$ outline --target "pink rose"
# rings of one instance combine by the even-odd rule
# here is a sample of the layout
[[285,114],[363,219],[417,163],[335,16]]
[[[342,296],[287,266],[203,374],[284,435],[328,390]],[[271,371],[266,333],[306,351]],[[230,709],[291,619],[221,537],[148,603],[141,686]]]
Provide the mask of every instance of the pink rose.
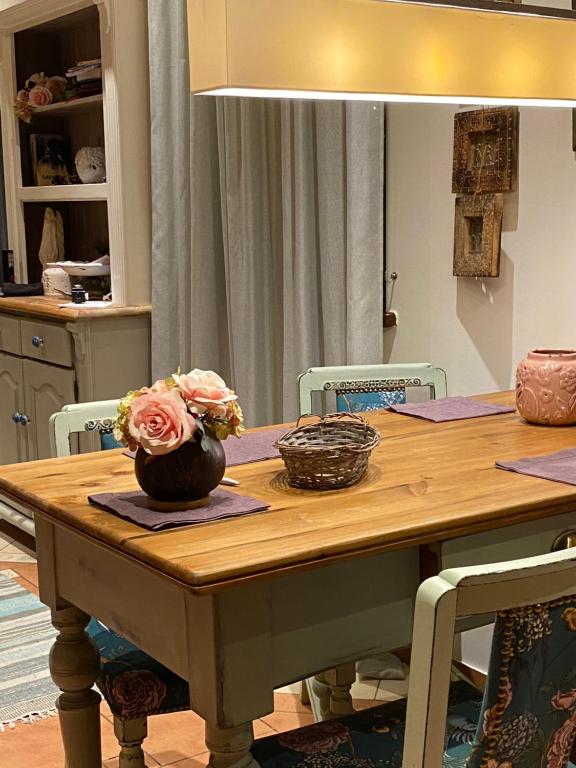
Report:
[[193,416],[188,411],[184,401],[176,389],[171,389],[164,392],[157,392],[149,391],[136,398],[131,402],[128,423],[130,436],[149,454],[157,455],[166,454],[175,450],[191,438],[196,426]]
[[350,733],[347,726],[337,721],[324,721],[301,729],[280,734],[277,740],[281,745],[293,750],[307,754],[330,752],[336,751],[340,745],[348,741]]
[[569,758],[574,740],[574,732],[576,725],[573,714],[572,718],[568,719],[554,734],[552,741],[547,753],[547,760],[546,764],[547,768],[565,768]]
[[576,704],[576,689],[572,689],[571,691],[565,692],[558,691],[554,696],[551,701],[553,707],[558,710],[572,710]]
[[210,415],[218,419],[226,419],[227,404],[237,400],[237,396],[227,388],[222,378],[212,371],[203,371],[199,369],[195,369],[187,374],[174,374],[173,377],[185,398],[199,414],[209,411]]
[[28,102],[32,105],[38,107],[47,105],[52,103],[53,97],[52,93],[49,89],[42,85],[36,85],[29,91]]

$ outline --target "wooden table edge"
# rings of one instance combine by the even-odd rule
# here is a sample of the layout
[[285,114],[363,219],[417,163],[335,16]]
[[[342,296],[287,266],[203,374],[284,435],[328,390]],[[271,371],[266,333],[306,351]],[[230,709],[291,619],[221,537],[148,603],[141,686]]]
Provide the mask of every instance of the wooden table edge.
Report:
[[[367,544],[328,555],[282,564],[255,572],[241,573],[226,579],[215,581],[207,581],[205,577],[192,575],[192,579],[186,580],[157,567],[154,563],[140,558],[137,553],[129,548],[131,539],[126,539],[121,542],[123,549],[120,551],[103,540],[91,535],[51,514],[49,507],[40,508],[32,505],[17,495],[2,489],[0,493],[0,499],[8,504],[13,501],[34,515],[39,515],[52,524],[74,533],[106,550],[129,558],[139,565],[185,588],[194,594],[204,595],[218,592],[251,582],[343,562],[360,557],[368,557],[388,552],[434,544],[487,531],[503,528],[524,522],[574,511],[575,505],[574,500],[563,500],[557,503],[536,503],[529,509],[524,508],[517,514],[509,511],[505,519],[496,516],[475,521],[467,520],[464,525],[444,531],[436,531],[434,535],[425,532],[386,543]],[[542,515],[543,508],[547,514]]]

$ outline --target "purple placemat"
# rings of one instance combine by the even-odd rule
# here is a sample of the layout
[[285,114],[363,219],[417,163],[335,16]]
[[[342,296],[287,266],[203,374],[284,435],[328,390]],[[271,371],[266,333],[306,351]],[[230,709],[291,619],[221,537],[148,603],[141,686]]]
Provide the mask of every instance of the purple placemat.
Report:
[[496,461],[496,467],[536,477],[569,484],[576,485],[576,449],[567,449],[548,455],[520,459],[510,462]]
[[[274,444],[288,430],[285,428],[258,431],[246,434],[239,438],[231,437],[222,442],[226,457],[226,466],[233,466],[270,459],[279,458],[280,454]],[[133,459],[137,455],[135,451],[125,450],[123,454]]]
[[279,458],[280,454],[278,450],[274,445],[280,437],[287,432],[286,428],[277,428],[248,433],[239,438],[231,437],[222,442],[226,456],[226,463],[227,467],[248,463],[270,459]]
[[255,498],[234,493],[218,488],[210,493],[210,503],[206,506],[191,510],[160,512],[149,508],[147,504],[147,495],[141,491],[132,491],[117,493],[104,493],[88,496],[90,504],[150,530],[157,531],[188,525],[210,522],[231,517],[243,516],[268,509],[270,505]]
[[456,396],[417,403],[407,403],[389,406],[389,409],[395,412],[420,418],[435,422],[440,422],[473,418],[498,414],[509,413],[516,411],[514,407],[499,405],[460,396]]

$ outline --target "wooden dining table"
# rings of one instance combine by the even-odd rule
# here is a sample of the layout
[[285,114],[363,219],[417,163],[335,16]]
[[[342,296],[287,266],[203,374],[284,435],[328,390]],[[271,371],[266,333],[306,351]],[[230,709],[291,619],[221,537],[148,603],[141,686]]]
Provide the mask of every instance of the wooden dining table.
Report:
[[[52,609],[54,623],[60,633],[53,650],[53,677],[63,691],[59,708],[68,768],[99,768],[98,704],[91,689],[95,675],[86,663],[89,643],[83,627],[91,614],[190,682],[191,708],[206,720],[206,738],[213,766],[241,768],[251,763],[252,721],[273,711],[273,689],[326,670],[349,669],[353,661],[410,644],[414,601],[420,579],[443,568],[523,557],[548,551],[558,537],[576,527],[576,486],[496,469],[495,461],[547,454],[576,445],[576,429],[529,425],[516,412],[438,424],[382,410],[364,415],[381,433],[381,442],[372,454],[366,475],[350,489],[313,491],[291,488],[280,458],[227,468],[227,474],[241,483],[234,491],[261,499],[271,506],[266,512],[155,533],[88,504],[88,494],[136,489],[133,462],[119,450],[0,467],[0,498],[35,513],[40,597]],[[350,680],[326,677],[336,709],[348,700]],[[514,404],[513,392],[481,396],[492,402]]]

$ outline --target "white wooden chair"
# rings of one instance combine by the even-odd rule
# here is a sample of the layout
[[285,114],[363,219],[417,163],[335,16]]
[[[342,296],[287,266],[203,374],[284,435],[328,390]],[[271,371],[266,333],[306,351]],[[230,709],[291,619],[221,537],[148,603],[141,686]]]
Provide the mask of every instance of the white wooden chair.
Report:
[[113,421],[116,417],[119,399],[66,405],[58,412],[52,415],[50,419],[50,439],[51,453],[53,457],[71,456],[70,436],[76,433],[95,432],[101,435],[111,433]]
[[[342,410],[367,410],[373,407],[385,407],[393,402],[403,402],[406,397],[406,392],[414,388],[428,388],[429,399],[446,398],[447,390],[446,374],[443,370],[428,363],[414,363],[412,364],[393,364],[329,367],[315,367],[300,375],[298,379],[300,410],[301,415],[313,413],[312,392],[335,393],[338,402],[345,404]],[[372,407],[362,402],[362,395],[373,395],[375,403]]]
[[[481,766],[568,766],[576,727],[576,548],[521,560],[446,570],[421,584],[416,599],[407,712],[402,714],[403,704],[397,702],[261,740],[254,745],[253,755],[263,768],[303,768],[318,743],[323,766],[376,764],[407,768],[477,768]],[[451,683],[453,639],[461,621],[487,621],[492,614],[498,615],[484,700],[465,682]],[[448,709],[451,689],[457,701]]]
[[[330,406],[328,410],[363,412],[406,401],[407,391],[418,390],[419,398],[432,399],[447,397],[447,381],[445,371],[428,363],[412,363],[329,367],[315,367],[300,375],[298,379],[300,410],[301,415],[314,413],[313,393],[317,392],[335,396],[335,406]],[[321,719],[327,714],[326,705],[330,689],[349,686],[355,678],[355,671],[351,665],[332,671],[329,677],[321,675],[307,682],[307,689],[302,688],[302,702],[311,702],[316,719]],[[402,665],[391,653],[378,657],[362,660],[357,665],[358,672],[369,677],[387,677],[391,674],[402,676]]]

